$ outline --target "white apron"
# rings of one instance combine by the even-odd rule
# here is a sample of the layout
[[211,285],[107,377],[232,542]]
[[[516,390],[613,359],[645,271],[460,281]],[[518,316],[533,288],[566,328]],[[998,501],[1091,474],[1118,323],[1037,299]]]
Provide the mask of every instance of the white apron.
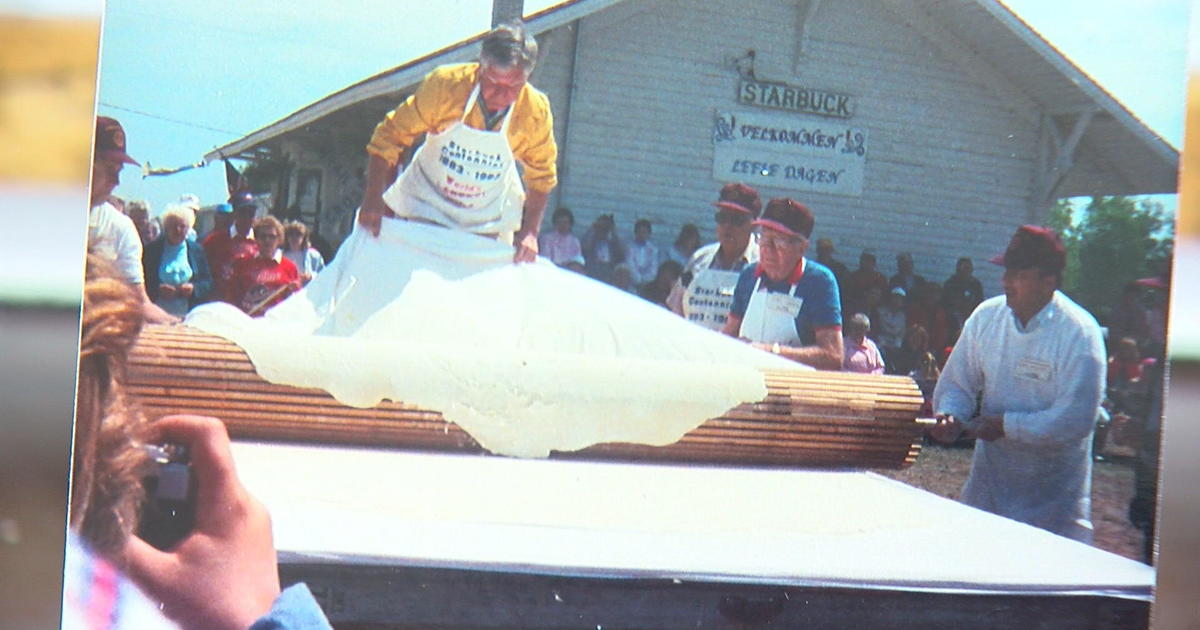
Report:
[[693,322],[712,330],[719,331],[723,329],[732,305],[734,289],[740,275],[740,271],[730,271],[705,268],[696,274],[685,290],[682,302],[682,310],[684,317]]
[[507,136],[512,107],[506,115],[499,131],[488,131],[471,128],[464,121],[475,104],[480,88],[476,84],[467,102],[462,118],[442,132],[429,134],[406,168],[383,196],[383,200],[399,217],[420,219],[478,234],[498,235],[500,239],[511,242],[511,236],[520,226],[525,195]]
[[754,342],[795,346],[800,345],[800,337],[796,327],[796,319],[803,304],[803,299],[794,295],[797,285],[793,285],[787,294],[760,290],[761,278],[757,278],[738,335]]

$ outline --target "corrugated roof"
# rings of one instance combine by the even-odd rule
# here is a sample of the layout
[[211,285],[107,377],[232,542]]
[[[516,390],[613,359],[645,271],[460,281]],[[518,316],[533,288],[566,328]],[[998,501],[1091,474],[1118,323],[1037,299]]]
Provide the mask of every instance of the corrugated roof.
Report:
[[[1075,165],[1059,185],[1056,196],[1168,193],[1176,191],[1179,153],[1011,11],[995,0],[896,0],[908,2],[926,18],[957,34],[967,48],[1050,114],[1063,117],[1064,122],[1088,109],[1096,111],[1075,153]],[[241,153],[340,110],[379,96],[410,88],[437,65],[468,61],[476,56],[481,34],[356,83],[261,129],[205,155],[206,162]],[[619,0],[570,0],[527,17],[527,25],[537,35],[623,1]]]

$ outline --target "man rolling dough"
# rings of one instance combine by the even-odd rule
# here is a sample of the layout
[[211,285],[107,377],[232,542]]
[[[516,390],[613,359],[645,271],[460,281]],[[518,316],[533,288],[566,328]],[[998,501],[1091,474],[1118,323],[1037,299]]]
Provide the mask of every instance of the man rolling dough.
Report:
[[[500,25],[484,37],[479,62],[438,67],[428,74],[415,92],[378,124],[367,148],[369,155],[365,189],[358,222],[377,235],[383,216],[391,216],[445,226],[514,242],[514,262],[533,262],[538,251],[537,238],[549,194],[556,184],[557,147],[552,133],[553,123],[548,97],[527,83],[537,58],[537,41],[520,25]],[[425,137],[406,167],[388,188],[404,154],[412,148],[424,133]],[[515,165],[518,160],[524,168],[524,187]]]

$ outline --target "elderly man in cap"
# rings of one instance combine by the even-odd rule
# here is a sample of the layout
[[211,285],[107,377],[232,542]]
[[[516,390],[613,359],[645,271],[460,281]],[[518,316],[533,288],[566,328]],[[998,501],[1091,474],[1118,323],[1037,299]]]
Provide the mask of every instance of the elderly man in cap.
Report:
[[120,172],[126,164],[139,165],[127,152],[124,129],[117,120],[107,117],[97,117],[94,156],[90,192],[90,207],[88,219],[88,251],[112,262],[125,280],[136,287],[144,301],[144,314],[147,321],[155,323],[171,323],[179,320],[151,301],[145,289],[145,281],[142,263],[143,243],[132,220],[116,208],[110,201],[113,192],[120,183]]
[[[436,224],[513,242],[515,262],[533,262],[539,249],[537,240],[548,197],[555,185],[557,152],[548,97],[527,83],[537,59],[537,42],[523,25],[500,25],[484,37],[479,62],[436,67],[409,97],[377,125],[367,149],[369,155],[364,194],[358,216],[359,223],[377,236],[384,216]],[[398,165],[423,135],[425,139],[399,177],[395,175]],[[524,187],[515,166],[522,163]]]
[[961,494],[964,503],[1089,544],[1092,538],[1090,495],[1093,433],[1104,390],[1105,356],[1101,330],[1093,316],[1057,290],[1065,264],[1065,251],[1058,234],[1051,229],[1027,225],[1018,228],[1005,252],[990,261],[1004,266],[1004,295],[985,300],[968,319],[934,391],[933,406],[938,422],[931,435],[942,441],[953,441],[966,430],[978,438],[971,473]]
[[700,247],[694,252],[665,302],[671,310],[693,322],[715,331],[723,330],[732,302],[734,289],[741,271],[747,266],[759,261],[758,239],[753,238],[751,223],[761,211],[760,195],[753,187],[740,183],[728,183],[720,190],[715,217],[717,242]]
[[822,264],[805,259],[815,221],[810,209],[790,198],[776,198],[768,203],[761,217],[752,223],[759,228],[759,261],[741,272],[734,294],[732,307],[723,332],[749,341],[756,347],[820,369],[839,370],[843,361],[842,322],[838,287],[832,272]]
[[235,262],[244,258],[253,258],[258,255],[258,246],[253,236],[252,231],[258,209],[256,200],[249,191],[244,190],[233,193],[227,205],[231,212],[225,213],[220,206],[215,216],[216,226],[205,238],[202,244],[206,253],[213,278],[215,296],[219,299],[236,305],[237,295],[232,283]]

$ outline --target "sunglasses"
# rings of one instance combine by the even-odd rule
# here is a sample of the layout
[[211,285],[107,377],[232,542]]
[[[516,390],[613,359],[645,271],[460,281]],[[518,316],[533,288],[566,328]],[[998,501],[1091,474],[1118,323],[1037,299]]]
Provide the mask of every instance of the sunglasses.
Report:
[[714,219],[717,224],[728,224],[739,227],[748,224],[751,220],[751,216],[747,214],[728,210],[720,210],[715,213]]

